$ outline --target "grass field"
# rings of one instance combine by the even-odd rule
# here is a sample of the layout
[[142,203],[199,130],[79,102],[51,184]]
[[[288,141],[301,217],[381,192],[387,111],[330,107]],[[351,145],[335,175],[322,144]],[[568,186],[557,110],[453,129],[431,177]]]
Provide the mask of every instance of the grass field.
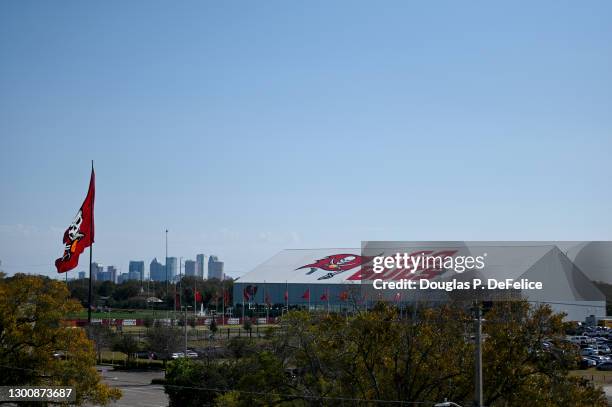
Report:
[[[144,310],[140,309],[136,310],[117,309],[110,312],[92,312],[92,318],[103,318],[126,319],[166,318],[167,315],[172,315],[173,311],[157,310]],[[82,309],[80,312],[67,315],[66,318],[70,318],[87,319],[87,309]]]
[[582,377],[589,380],[602,385],[606,384],[607,385],[612,384],[612,371],[600,371],[595,368],[591,368],[584,370],[575,370],[570,372],[570,376]]

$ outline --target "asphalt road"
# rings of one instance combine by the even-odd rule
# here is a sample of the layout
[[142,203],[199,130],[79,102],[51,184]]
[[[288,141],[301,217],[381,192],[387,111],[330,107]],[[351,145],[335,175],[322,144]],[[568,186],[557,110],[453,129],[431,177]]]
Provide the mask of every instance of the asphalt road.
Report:
[[610,406],[612,406],[612,386],[604,386],[603,388],[607,398],[609,407]]
[[168,406],[168,398],[164,391],[163,386],[159,385],[151,385],[152,378],[163,378],[164,372],[135,372],[113,371],[111,367],[101,366],[96,366],[103,378],[104,382],[113,387],[120,388],[124,396],[116,402],[109,405],[115,407],[164,407]]

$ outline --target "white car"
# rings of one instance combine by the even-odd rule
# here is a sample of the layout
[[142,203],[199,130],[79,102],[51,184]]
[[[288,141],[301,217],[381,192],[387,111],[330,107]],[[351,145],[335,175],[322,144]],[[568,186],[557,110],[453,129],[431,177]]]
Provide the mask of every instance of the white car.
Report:
[[172,353],[171,357],[172,359],[176,359],[185,357],[185,354],[182,352],[174,352],[176,353]]
[[198,358],[198,354],[194,351],[188,350],[186,354],[187,357],[190,358]]

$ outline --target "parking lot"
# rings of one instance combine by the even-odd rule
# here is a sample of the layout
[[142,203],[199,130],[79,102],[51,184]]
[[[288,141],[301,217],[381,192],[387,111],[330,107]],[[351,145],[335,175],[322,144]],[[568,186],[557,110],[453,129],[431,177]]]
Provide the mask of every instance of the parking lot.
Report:
[[113,371],[112,367],[102,366],[98,366],[97,368],[103,378],[104,382],[113,387],[120,388],[124,396],[116,402],[109,405],[115,407],[163,407],[168,406],[168,398],[164,391],[163,386],[159,385],[152,385],[151,380],[155,378],[163,378],[164,373],[161,371],[147,372],[149,371],[131,371],[127,372],[121,371]]

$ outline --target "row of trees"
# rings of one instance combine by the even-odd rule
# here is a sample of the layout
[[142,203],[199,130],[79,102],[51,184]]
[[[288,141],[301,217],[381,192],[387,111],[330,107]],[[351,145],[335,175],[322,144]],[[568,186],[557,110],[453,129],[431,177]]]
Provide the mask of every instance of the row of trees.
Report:
[[[474,392],[474,345],[471,334],[473,322],[468,309],[456,304],[425,308],[400,319],[396,309],[380,303],[372,311],[349,317],[292,312],[283,319],[282,327],[263,342],[251,342],[247,339],[235,339],[231,342],[232,356],[221,360],[212,358],[202,361],[182,360],[172,363],[167,372],[166,392],[170,395],[171,406],[191,406],[215,404],[221,406],[248,406],[373,405],[374,401],[415,402],[435,403],[448,399],[463,405],[470,405]],[[568,371],[576,367],[578,361],[577,350],[564,340],[564,325],[561,314],[554,314],[548,306],[531,307],[527,302],[495,303],[485,316],[483,356],[485,406],[606,406],[603,393],[585,380],[569,376]]]
[[65,284],[45,277],[18,274],[9,278],[0,278],[0,372],[0,385],[5,386],[67,386],[74,387],[78,405],[85,402],[104,404],[117,399],[121,396],[121,392],[102,383],[95,367],[95,356],[94,345],[83,330],[63,326],[61,320],[66,314],[80,310],[81,306],[77,301],[71,298]]
[[102,350],[108,349],[126,354],[128,359],[128,364],[133,358],[135,353],[141,351],[149,351],[154,353],[156,357],[165,361],[171,358],[171,353],[181,351],[184,347],[184,332],[182,328],[174,326],[169,326],[157,323],[148,327],[147,328],[142,342],[138,336],[121,332],[117,332],[106,326],[100,325],[94,325],[88,328],[89,334],[95,344],[98,360],[100,360]]
[[[162,303],[155,306],[160,308],[173,309],[175,301],[175,291],[181,295],[181,300],[184,304],[193,305],[196,290],[202,295],[202,299],[205,308],[220,308],[223,300],[223,292],[225,292],[226,303],[230,303],[233,286],[233,280],[222,281],[216,279],[202,280],[191,277],[183,277],[180,283],[166,285],[166,282],[154,282],[129,281],[119,284],[109,281],[95,281],[93,285],[93,293],[96,305],[102,305],[114,308],[140,308],[144,309],[151,305],[146,302],[147,297],[155,297],[161,299]],[[68,285],[71,297],[80,301],[83,307],[87,307],[88,295],[88,279],[68,281]]]

